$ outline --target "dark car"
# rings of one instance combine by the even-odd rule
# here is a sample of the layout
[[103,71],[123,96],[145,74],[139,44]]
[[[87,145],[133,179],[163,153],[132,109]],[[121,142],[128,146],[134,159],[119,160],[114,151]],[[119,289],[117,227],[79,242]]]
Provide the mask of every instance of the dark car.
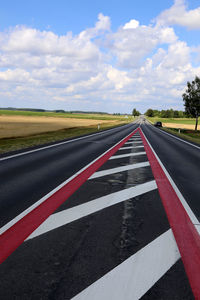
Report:
[[158,127],[162,127],[162,122],[158,121],[159,122],[155,122],[154,125],[154,126]]

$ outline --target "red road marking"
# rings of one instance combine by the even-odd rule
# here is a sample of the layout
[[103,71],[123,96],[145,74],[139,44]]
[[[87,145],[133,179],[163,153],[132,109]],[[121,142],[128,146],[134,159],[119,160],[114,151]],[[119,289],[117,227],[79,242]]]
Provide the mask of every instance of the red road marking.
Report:
[[175,238],[179,249],[186,272],[194,295],[196,299],[200,299],[200,237],[195,227],[191,221],[189,217],[177,195],[170,183],[165,173],[160,165],[142,132],[140,128],[139,130],[140,134],[143,141],[144,147],[148,157],[152,170],[154,176],[157,184],[159,193]]
[[48,198],[42,203],[25,216],[6,231],[1,235],[0,240],[0,264],[19,246],[20,246],[27,237],[42,223],[64,202],[103,164],[121,147],[124,143],[138,131],[138,129],[136,129],[118,144],[89,166],[88,168],[84,170],[64,186]]

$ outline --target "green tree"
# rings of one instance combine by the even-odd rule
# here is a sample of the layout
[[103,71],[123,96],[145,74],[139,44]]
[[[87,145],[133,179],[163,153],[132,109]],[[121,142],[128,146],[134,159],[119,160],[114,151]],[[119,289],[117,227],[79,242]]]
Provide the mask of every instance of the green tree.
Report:
[[145,113],[146,116],[150,117],[154,117],[154,111],[152,109],[148,109]]
[[176,110],[174,112],[174,118],[179,118],[179,112],[180,111]]
[[135,116],[139,116],[140,114],[140,112],[135,109],[137,108],[134,108],[132,112],[132,114],[135,118]]
[[184,94],[182,95],[184,103],[185,108],[185,112],[189,115],[195,118],[196,118],[195,131],[197,131],[198,121],[198,119],[200,115],[200,79],[197,75],[194,80],[190,83],[188,80],[187,84],[187,88]]

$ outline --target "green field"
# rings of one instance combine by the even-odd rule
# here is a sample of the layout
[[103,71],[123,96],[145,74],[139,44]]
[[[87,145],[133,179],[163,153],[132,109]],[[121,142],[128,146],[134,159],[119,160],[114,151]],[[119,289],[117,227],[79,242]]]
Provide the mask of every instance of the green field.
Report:
[[147,118],[150,122],[154,123],[158,121],[161,121],[163,123],[173,123],[177,124],[194,125],[195,127],[195,119],[193,118],[168,118],[152,117],[147,117]]
[[133,120],[133,117],[131,116],[127,116],[127,118],[123,115],[102,114],[93,114],[81,113],[83,114],[77,113],[65,113],[47,112],[43,112],[27,111],[7,110],[0,110],[0,115],[17,116],[33,116],[52,117],[71,118],[82,119],[86,119],[105,120],[124,120],[125,118],[129,120],[129,121]]

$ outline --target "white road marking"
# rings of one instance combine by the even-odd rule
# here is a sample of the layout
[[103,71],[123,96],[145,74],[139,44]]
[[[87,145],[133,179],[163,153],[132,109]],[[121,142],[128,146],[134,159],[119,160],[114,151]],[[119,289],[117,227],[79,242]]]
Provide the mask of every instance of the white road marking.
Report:
[[129,141],[136,141],[140,140],[141,142],[141,138],[137,137],[139,138],[130,138]]
[[142,155],[146,154],[146,152],[142,152],[134,153],[131,152],[131,153],[119,155],[114,155],[109,158],[110,160],[113,159],[117,159],[126,157],[135,156]]
[[33,238],[42,234],[49,231],[84,217],[101,210],[108,207],[135,197],[151,191],[157,189],[157,186],[155,180],[148,182],[137,186],[122,190],[118,192],[110,194],[88,202],[68,209],[54,214],[50,215],[48,219],[41,224],[28,238],[29,239]]
[[104,276],[95,282],[72,299],[75,300],[108,300],[112,299],[119,300],[133,300],[141,298],[178,260],[181,257],[172,232],[170,229],[133,255]]
[[94,160],[80,170],[69,178],[59,185],[54,189],[50,192],[44,196],[39,200],[25,210],[2,227],[0,229],[0,234],[4,233],[7,230],[11,227],[21,219],[25,216],[42,203],[51,196],[57,191],[67,184],[69,182],[72,180],[82,172],[88,168],[88,167],[94,163],[108,152],[119,144],[127,137],[131,134],[129,133],[127,136],[122,139],[117,143],[102,154]]
[[191,209],[181,193],[171,177],[168,172],[164,166],[156,153],[145,135],[141,128],[140,128],[144,135],[148,143],[156,158],[160,164],[164,172],[172,186],[178,197],[186,211],[191,220],[193,224],[200,224],[198,220]]
[[200,224],[195,224],[195,227],[199,234],[200,234]]
[[1,158],[0,157],[0,161],[2,161],[17,157],[36,152],[50,148],[56,147],[61,145],[69,143],[83,139],[91,137],[98,135],[103,134],[105,133],[113,130],[117,128],[115,127],[116,128],[107,129],[109,130],[99,132],[89,135],[81,137],[66,141],[62,142],[59,142],[55,144],[38,148],[33,150],[30,150],[20,153],[5,157]]
[[[160,131],[157,127],[156,129],[165,134],[170,136],[171,137],[176,139],[182,142],[194,147],[200,150],[200,147],[193,144],[187,141],[183,140],[182,139],[171,134],[165,131],[161,130]],[[152,123],[151,125],[153,126]]]
[[124,143],[126,144],[133,144],[131,145],[137,144],[141,144],[142,143],[142,139],[141,141],[139,141],[133,142],[135,141],[129,142]]
[[117,151],[128,149],[142,148],[144,148],[144,146],[136,146],[132,147],[134,146],[130,146],[128,147],[122,147]]
[[132,164],[128,165],[115,168],[105,170],[96,172],[88,179],[90,180],[96,178],[98,178],[104,176],[113,174],[126,171],[139,168],[148,166],[150,165],[148,161],[146,162],[139,163],[135,164]]

